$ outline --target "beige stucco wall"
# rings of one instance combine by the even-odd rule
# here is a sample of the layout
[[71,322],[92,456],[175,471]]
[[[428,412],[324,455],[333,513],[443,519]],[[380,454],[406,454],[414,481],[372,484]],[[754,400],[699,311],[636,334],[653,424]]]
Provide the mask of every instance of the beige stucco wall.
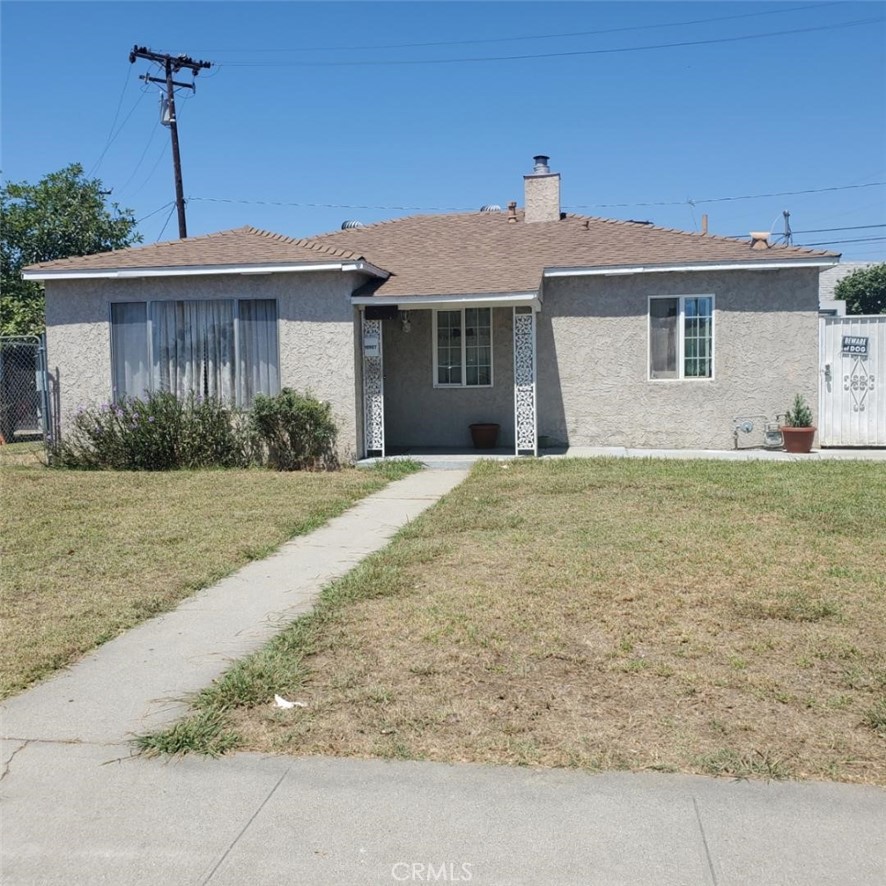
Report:
[[281,386],[289,386],[332,403],[339,429],[340,451],[344,458],[358,453],[357,410],[358,379],[355,358],[355,311],[350,300],[351,293],[363,280],[361,275],[337,272],[254,275],[209,275],[175,279],[170,277],[110,280],[47,281],[46,290],[47,342],[49,365],[58,389],[62,427],[78,407],[106,402],[112,397],[109,315],[111,301],[127,301],[229,298],[276,298],[278,303]]
[[[655,274],[618,277],[553,278],[545,283],[543,307],[538,317],[538,432],[577,445],[731,449],[733,445],[733,417],[760,413],[772,417],[788,408],[796,392],[804,394],[817,414],[818,272],[814,269],[757,272]],[[654,295],[691,295],[714,294],[714,378],[710,380],[648,380],[648,297]]]
[[[634,275],[621,277],[554,278],[546,282],[538,324],[538,433],[575,445],[615,445],[732,449],[734,416],[784,412],[797,392],[805,394],[817,414],[818,271],[812,270]],[[356,274],[326,273],[48,282],[47,286],[48,362],[57,382],[63,423],[78,406],[106,402],[111,396],[109,306],[112,301],[188,298],[274,298],[278,299],[281,383],[331,401],[339,424],[342,455],[362,455],[362,397],[358,315],[349,297],[362,280]],[[433,388],[432,311],[410,310],[411,332],[404,332],[399,320],[384,321],[385,426],[387,446],[470,446],[469,423],[498,422],[501,426],[500,446],[513,446],[513,345],[511,308],[493,310],[493,386],[489,388]],[[715,296],[715,376],[712,380],[648,381],[648,296],[710,294]]]
[[411,330],[405,333],[399,320],[387,320],[383,325],[386,447],[435,446],[471,446],[469,424],[476,422],[493,422],[501,425],[499,446],[512,446],[514,442],[514,416],[512,308],[493,308],[493,387],[434,388],[432,310],[409,310]]

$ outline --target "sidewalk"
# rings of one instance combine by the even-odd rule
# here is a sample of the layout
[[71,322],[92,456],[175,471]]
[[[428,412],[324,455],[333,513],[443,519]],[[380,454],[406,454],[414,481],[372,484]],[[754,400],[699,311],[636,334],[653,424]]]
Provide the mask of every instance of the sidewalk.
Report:
[[91,886],[96,883],[117,886],[277,886],[282,883],[321,886],[442,882],[476,886],[589,886],[593,884],[749,886],[867,886],[884,882],[885,793],[879,789],[833,784],[739,782],[654,773],[590,775],[569,771],[369,760],[264,758],[246,753],[216,760],[189,758],[168,763],[128,757],[127,747],[32,743],[15,757],[1,786],[3,815],[3,883],[7,886]]
[[0,706],[2,733],[0,880],[6,886],[41,884],[135,886],[161,884],[345,884],[440,882],[484,884],[840,884],[882,883],[886,869],[886,793],[877,788],[833,784],[751,783],[652,773],[591,775],[572,771],[367,760],[271,757],[243,753],[216,760],[191,757],[170,761],[133,757],[129,736],[169,723],[186,712],[185,696],[206,686],[234,660],[261,646],[283,623],[310,608],[320,589],[386,543],[403,526],[462,481],[465,471],[423,471],[390,485],[315,532],[287,543],[272,557],[256,563],[98,649],[70,669]]

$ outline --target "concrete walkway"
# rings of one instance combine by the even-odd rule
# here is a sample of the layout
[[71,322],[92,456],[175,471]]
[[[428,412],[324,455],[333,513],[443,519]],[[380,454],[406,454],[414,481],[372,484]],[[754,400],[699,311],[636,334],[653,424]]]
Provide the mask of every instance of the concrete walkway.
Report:
[[230,663],[259,648],[289,621],[310,609],[322,587],[347,573],[365,556],[386,546],[395,533],[464,479],[466,472],[425,471],[410,475],[365,498],[321,528],[284,544],[273,556],[252,563],[212,587],[199,592],[170,612],[149,620],[104,645],[55,677],[0,705],[3,737],[20,740],[117,743],[177,720],[187,711],[186,697],[204,688],[227,669]]
[[184,697],[208,684],[234,660],[261,646],[283,623],[310,608],[320,588],[387,543],[394,533],[463,479],[464,471],[423,471],[391,485],[310,535],[289,542],[278,552],[100,648],[72,668],[2,705],[2,775],[0,779],[0,880],[4,884],[115,884],[356,884],[436,882],[491,884],[869,884],[886,878],[886,795],[879,789],[841,785],[740,783],[682,776],[613,774],[594,776],[576,772],[362,760],[298,759],[241,754],[218,760],[191,758],[169,762],[133,757],[129,736],[167,723],[185,713]]

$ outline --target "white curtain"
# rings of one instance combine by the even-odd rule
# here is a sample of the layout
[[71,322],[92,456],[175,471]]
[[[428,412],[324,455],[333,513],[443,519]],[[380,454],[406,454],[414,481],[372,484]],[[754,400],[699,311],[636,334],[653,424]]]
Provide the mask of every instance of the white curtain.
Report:
[[234,325],[234,302],[230,300],[150,302],[153,353],[152,382],[154,391],[167,391],[184,398],[189,392],[230,402],[234,400],[235,348]]
[[136,397],[143,398],[150,387],[150,369],[148,363],[148,348],[146,318],[146,305],[143,301],[133,303],[115,303],[111,305],[112,345],[112,369],[114,398],[119,400],[125,397]]
[[267,299],[239,301],[238,343],[239,351],[238,401],[240,406],[247,408],[251,406],[256,393],[273,394],[279,393],[279,379],[276,301]]

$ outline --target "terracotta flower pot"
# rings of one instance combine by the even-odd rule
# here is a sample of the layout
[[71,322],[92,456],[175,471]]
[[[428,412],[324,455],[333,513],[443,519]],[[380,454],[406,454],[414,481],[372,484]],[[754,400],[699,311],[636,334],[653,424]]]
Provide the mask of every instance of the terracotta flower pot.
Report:
[[780,429],[782,435],[785,451],[792,453],[810,453],[816,431],[816,427],[795,427],[781,426]]
[[469,426],[474,447],[477,449],[492,449],[496,447],[500,425],[493,423],[476,423]]

